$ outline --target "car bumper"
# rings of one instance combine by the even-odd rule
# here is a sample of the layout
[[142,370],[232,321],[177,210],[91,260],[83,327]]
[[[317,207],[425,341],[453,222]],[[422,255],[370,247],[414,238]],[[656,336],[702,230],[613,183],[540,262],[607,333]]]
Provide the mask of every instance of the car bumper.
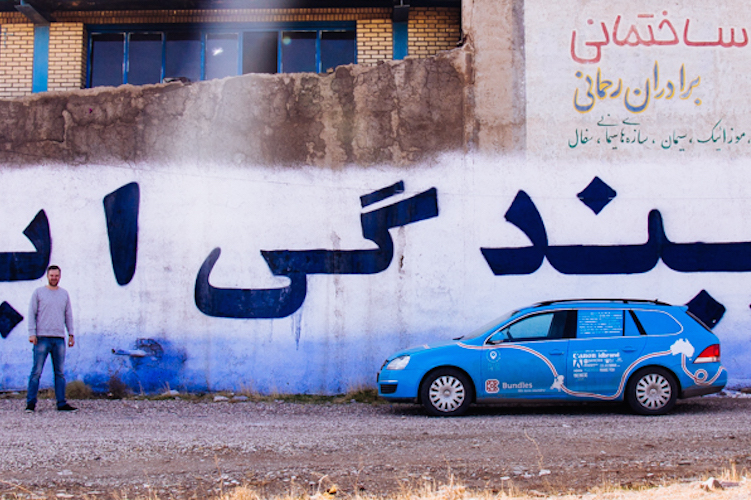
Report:
[[728,381],[728,372],[719,363],[715,366],[709,365],[702,369],[711,374],[713,372],[719,370],[720,372],[716,379],[711,380],[711,383],[694,383],[685,385],[680,395],[681,399],[697,397],[698,396],[705,396],[708,394],[714,394],[724,389]]
[[723,387],[713,386],[695,386],[686,389],[681,393],[680,398],[683,399],[701,396],[717,393],[722,391]]
[[390,401],[399,402],[412,402],[416,401],[418,396],[419,378],[416,373],[409,370],[383,370],[378,375],[377,379],[378,395]]
[[[682,399],[701,396],[720,392],[725,386],[727,382],[727,371],[718,365],[717,369],[723,370],[711,384],[692,384],[685,387],[680,394],[680,398]],[[711,372],[711,368],[707,371]]]

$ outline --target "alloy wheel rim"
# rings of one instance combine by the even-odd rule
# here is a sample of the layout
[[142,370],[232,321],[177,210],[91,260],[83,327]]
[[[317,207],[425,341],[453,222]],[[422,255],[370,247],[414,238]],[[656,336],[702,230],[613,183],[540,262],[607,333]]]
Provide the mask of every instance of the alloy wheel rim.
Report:
[[444,412],[450,412],[459,408],[465,400],[466,395],[464,386],[460,380],[455,377],[449,375],[445,375],[436,379],[431,385],[429,391],[429,397],[432,404],[437,410]]
[[672,394],[672,389],[668,380],[662,375],[655,373],[651,373],[641,378],[638,383],[636,389],[636,397],[638,401],[642,406],[651,410],[657,410],[667,405],[671,398]]

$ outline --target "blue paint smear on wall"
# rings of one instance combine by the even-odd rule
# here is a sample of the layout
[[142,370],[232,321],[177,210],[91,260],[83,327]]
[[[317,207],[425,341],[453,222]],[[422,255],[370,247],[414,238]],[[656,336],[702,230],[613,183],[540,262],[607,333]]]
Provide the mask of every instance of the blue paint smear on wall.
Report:
[[138,338],[130,349],[111,349],[114,355],[126,357],[129,366],[118,377],[135,391],[148,393],[160,391],[168,387],[178,387],[182,385],[182,373],[187,356],[184,350],[175,346],[172,342],[164,339]]

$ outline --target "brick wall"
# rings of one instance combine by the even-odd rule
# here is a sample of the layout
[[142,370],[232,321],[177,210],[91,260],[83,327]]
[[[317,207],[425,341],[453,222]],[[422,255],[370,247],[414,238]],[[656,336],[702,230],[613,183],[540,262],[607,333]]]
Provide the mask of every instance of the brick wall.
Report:
[[83,88],[85,84],[86,56],[86,35],[84,25],[80,23],[54,23],[50,25],[49,69],[48,80],[48,91],[62,91]]
[[461,37],[461,11],[457,8],[448,8],[444,7],[438,8],[412,7],[410,11],[408,27],[409,47],[408,56],[422,58],[433,56],[440,51],[455,48]]
[[2,24],[0,28],[0,98],[20,97],[31,94],[33,65],[34,29],[33,24]]
[[357,22],[357,62],[360,64],[371,65],[383,60],[391,60],[393,56],[392,24],[390,19],[374,19],[370,20]]
[[[50,28],[50,52],[48,90],[58,91],[82,88],[85,84],[87,41],[85,25],[90,24],[265,22],[357,21],[357,59],[359,64],[370,65],[393,58],[393,35],[390,8],[333,9],[257,9],[162,11],[134,11],[125,13],[113,11],[85,12],[57,12]],[[0,97],[16,97],[30,94],[32,86],[33,47],[34,33],[33,27],[21,13],[0,13]],[[410,57],[424,58],[455,47],[461,36],[460,8],[411,8],[408,27]]]

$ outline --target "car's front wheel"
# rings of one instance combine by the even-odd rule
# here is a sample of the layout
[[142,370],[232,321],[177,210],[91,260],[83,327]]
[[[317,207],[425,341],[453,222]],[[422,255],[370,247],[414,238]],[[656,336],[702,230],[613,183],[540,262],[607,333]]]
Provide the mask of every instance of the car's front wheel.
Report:
[[678,385],[674,376],[665,369],[657,367],[649,367],[640,370],[632,376],[628,383],[626,396],[628,404],[634,412],[645,415],[661,415],[669,412],[675,405],[678,394]]
[[458,370],[450,368],[442,368],[430,373],[423,382],[420,389],[421,402],[428,413],[435,416],[458,416],[464,414],[471,403],[473,395],[471,382],[465,374]]

